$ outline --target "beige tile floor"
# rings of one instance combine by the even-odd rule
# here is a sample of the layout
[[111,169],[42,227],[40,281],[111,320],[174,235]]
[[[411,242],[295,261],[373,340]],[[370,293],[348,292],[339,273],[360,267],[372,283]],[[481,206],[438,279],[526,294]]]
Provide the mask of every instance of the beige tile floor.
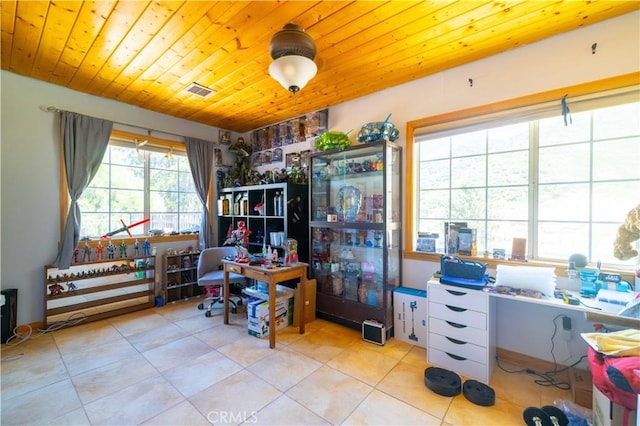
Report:
[[[89,425],[200,425],[215,424],[282,425],[523,425],[522,412],[526,407],[552,404],[555,399],[571,400],[570,392],[536,385],[532,375],[510,374],[495,368],[490,384],[497,393],[494,407],[481,407],[471,403],[463,396],[445,397],[435,394],[424,386],[424,371],[427,367],[426,350],[391,338],[384,347],[362,341],[358,332],[321,319],[308,324],[304,335],[300,335],[297,328],[289,327],[278,332],[276,349],[268,349],[268,338],[261,339],[248,335],[243,314],[231,315],[231,325],[225,326],[219,313],[208,319],[196,307],[198,301],[191,300],[42,334],[34,333],[32,338],[16,346],[2,345],[1,384],[1,425]],[[504,364],[508,368],[515,369],[520,367]]]

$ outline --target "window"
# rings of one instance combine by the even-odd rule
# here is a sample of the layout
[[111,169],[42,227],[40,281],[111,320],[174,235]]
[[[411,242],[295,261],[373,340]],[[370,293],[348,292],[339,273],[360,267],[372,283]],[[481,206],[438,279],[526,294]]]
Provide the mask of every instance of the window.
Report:
[[514,238],[525,238],[527,242],[527,257],[533,260],[566,262],[571,253],[583,253],[594,262],[598,260],[611,265],[623,263],[613,257],[613,242],[627,212],[640,203],[640,106],[637,89],[625,90],[581,98],[568,102],[573,113],[566,117],[567,125],[557,102],[482,116],[476,116],[415,129],[413,149],[416,203],[414,208],[413,241],[427,233],[437,234],[436,252],[446,252],[445,223],[461,222],[476,232],[477,253],[488,252],[491,257],[494,249],[503,249],[509,258]]
[[198,230],[201,221],[202,205],[196,193],[187,157],[185,153],[175,151],[171,149],[148,146],[143,149],[135,145],[112,139],[106,152],[98,172],[79,200],[82,221],[80,236],[96,238],[123,227],[123,224],[130,225],[150,218],[149,222],[130,228],[131,235],[148,235],[150,230],[162,230],[165,234],[186,232]]

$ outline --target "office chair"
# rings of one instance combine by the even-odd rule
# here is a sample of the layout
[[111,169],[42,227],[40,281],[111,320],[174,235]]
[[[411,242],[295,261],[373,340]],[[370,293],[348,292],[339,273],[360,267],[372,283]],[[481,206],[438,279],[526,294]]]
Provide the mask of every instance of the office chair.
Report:
[[[222,259],[227,256],[236,256],[236,249],[231,246],[224,246],[222,247],[213,247],[204,249],[200,254],[198,261],[197,272],[197,281],[199,286],[208,287],[217,287],[220,289],[217,296],[204,298],[209,301],[205,316],[212,317],[212,310],[216,304],[224,304],[224,273],[222,269]],[[231,289],[231,283],[246,285],[247,279],[241,275],[229,271],[229,284]],[[229,300],[232,313],[237,313],[237,307],[243,304],[241,298],[237,301]],[[205,303],[199,303],[198,310],[205,310]]]

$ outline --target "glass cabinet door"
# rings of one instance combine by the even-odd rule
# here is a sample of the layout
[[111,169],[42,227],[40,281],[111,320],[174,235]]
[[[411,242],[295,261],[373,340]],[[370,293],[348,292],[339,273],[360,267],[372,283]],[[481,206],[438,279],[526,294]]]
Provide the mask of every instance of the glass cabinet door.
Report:
[[375,319],[391,328],[393,323],[391,303],[393,289],[400,285],[401,228],[400,147],[386,141],[352,147],[342,151],[317,152],[311,155],[310,174],[310,263],[312,275],[317,279],[318,294],[317,307],[319,312],[357,323],[367,319]]

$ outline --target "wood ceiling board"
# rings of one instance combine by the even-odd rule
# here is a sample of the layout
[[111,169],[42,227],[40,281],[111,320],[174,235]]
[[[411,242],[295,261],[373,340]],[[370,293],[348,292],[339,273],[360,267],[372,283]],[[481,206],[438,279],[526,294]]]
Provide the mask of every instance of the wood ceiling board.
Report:
[[0,1],[0,59],[2,64],[9,64],[11,56],[13,40],[13,35],[15,28],[15,20],[17,5],[17,1]]
[[117,2],[115,1],[98,0],[90,2],[82,2],[79,14],[70,32],[67,43],[54,69],[49,77],[48,81],[54,84],[67,86],[77,71],[92,45],[95,39],[100,33],[107,20],[107,18],[112,12]]
[[95,90],[92,86],[93,81],[114,52],[122,42],[122,38],[128,34],[130,28],[137,20],[147,6],[147,2],[137,1],[119,1],[108,18],[94,42],[82,61],[77,71],[67,86],[72,89],[89,93],[99,96],[98,90]]
[[43,30],[49,6],[49,2],[42,2],[41,1],[26,4],[21,2],[17,4],[16,21],[14,30],[12,52],[10,60],[9,70],[25,75],[30,75],[40,42],[41,34]]
[[211,6],[205,3],[199,2],[187,1],[167,20],[166,24],[159,28],[146,46],[141,50],[141,54],[133,56],[114,81],[103,91],[102,96],[113,98],[117,98],[124,90],[131,90],[130,85],[139,79],[142,74],[162,57],[167,55],[171,47],[187,33],[188,29],[193,27],[200,20],[202,16],[206,16]]
[[45,27],[42,33],[32,72],[33,77],[43,80],[49,81],[67,43],[72,29],[80,11],[82,3],[78,2],[61,2],[51,4],[47,14]]
[[[124,102],[129,102],[136,98],[144,102],[150,99],[172,81],[180,77],[180,71],[175,71],[176,67],[183,66],[188,70],[188,65],[181,65],[190,53],[194,59],[203,56],[198,54],[197,49],[209,40],[213,40],[217,31],[225,29],[222,23],[246,6],[241,2],[218,2],[192,27],[159,58],[153,63],[134,81],[128,86],[127,90],[117,95],[118,99]],[[222,11],[224,6],[229,6]]]

